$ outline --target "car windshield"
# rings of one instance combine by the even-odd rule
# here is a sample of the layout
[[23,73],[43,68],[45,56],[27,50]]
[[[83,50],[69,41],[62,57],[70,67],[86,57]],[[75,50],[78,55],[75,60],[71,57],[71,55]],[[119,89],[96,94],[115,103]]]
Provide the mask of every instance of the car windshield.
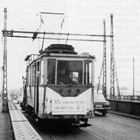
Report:
[[105,99],[102,93],[95,93],[94,96],[95,101],[105,101]]

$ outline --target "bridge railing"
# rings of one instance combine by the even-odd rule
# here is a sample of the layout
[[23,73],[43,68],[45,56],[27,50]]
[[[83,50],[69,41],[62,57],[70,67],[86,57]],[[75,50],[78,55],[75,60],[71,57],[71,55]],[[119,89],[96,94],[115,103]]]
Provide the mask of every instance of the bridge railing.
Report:
[[121,96],[119,99],[118,97],[109,99],[109,98],[107,99],[110,103],[111,110],[116,111],[121,113],[132,114],[130,115],[140,116],[140,96],[134,96],[136,97],[130,96]]
[[128,95],[121,95],[120,97],[116,96],[112,99],[115,99],[125,101],[129,101],[140,102],[140,96],[136,95],[138,96]]

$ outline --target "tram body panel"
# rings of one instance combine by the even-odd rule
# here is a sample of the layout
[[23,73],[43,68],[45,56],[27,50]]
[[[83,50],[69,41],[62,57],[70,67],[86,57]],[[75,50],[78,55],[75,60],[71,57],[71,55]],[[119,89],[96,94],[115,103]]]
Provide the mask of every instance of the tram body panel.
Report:
[[58,93],[47,87],[46,90],[46,94],[45,91],[44,93],[45,89],[44,87],[40,87],[39,92],[40,90],[39,99],[39,114],[42,115],[46,116],[51,114],[52,115],[85,115],[90,114],[90,113],[93,109],[92,101],[91,88],[82,93],[76,97],[63,97],[58,94]]

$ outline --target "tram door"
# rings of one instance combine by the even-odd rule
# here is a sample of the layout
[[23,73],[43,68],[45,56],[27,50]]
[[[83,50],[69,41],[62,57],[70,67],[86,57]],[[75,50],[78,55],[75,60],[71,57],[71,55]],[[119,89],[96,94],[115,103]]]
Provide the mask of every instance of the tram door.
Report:
[[38,114],[39,108],[39,90],[40,76],[40,62],[37,62],[36,67],[36,77],[35,75],[36,79],[36,83],[34,93],[34,101],[35,99],[34,103],[35,109],[35,114]]

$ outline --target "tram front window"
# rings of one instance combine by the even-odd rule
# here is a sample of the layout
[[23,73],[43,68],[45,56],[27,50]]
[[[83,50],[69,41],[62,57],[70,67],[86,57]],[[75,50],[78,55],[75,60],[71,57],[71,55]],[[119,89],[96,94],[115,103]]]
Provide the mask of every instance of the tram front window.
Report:
[[73,85],[82,84],[82,80],[83,66],[83,62],[81,61],[67,61],[59,60],[57,63],[57,84],[64,84],[66,85],[71,84]]

